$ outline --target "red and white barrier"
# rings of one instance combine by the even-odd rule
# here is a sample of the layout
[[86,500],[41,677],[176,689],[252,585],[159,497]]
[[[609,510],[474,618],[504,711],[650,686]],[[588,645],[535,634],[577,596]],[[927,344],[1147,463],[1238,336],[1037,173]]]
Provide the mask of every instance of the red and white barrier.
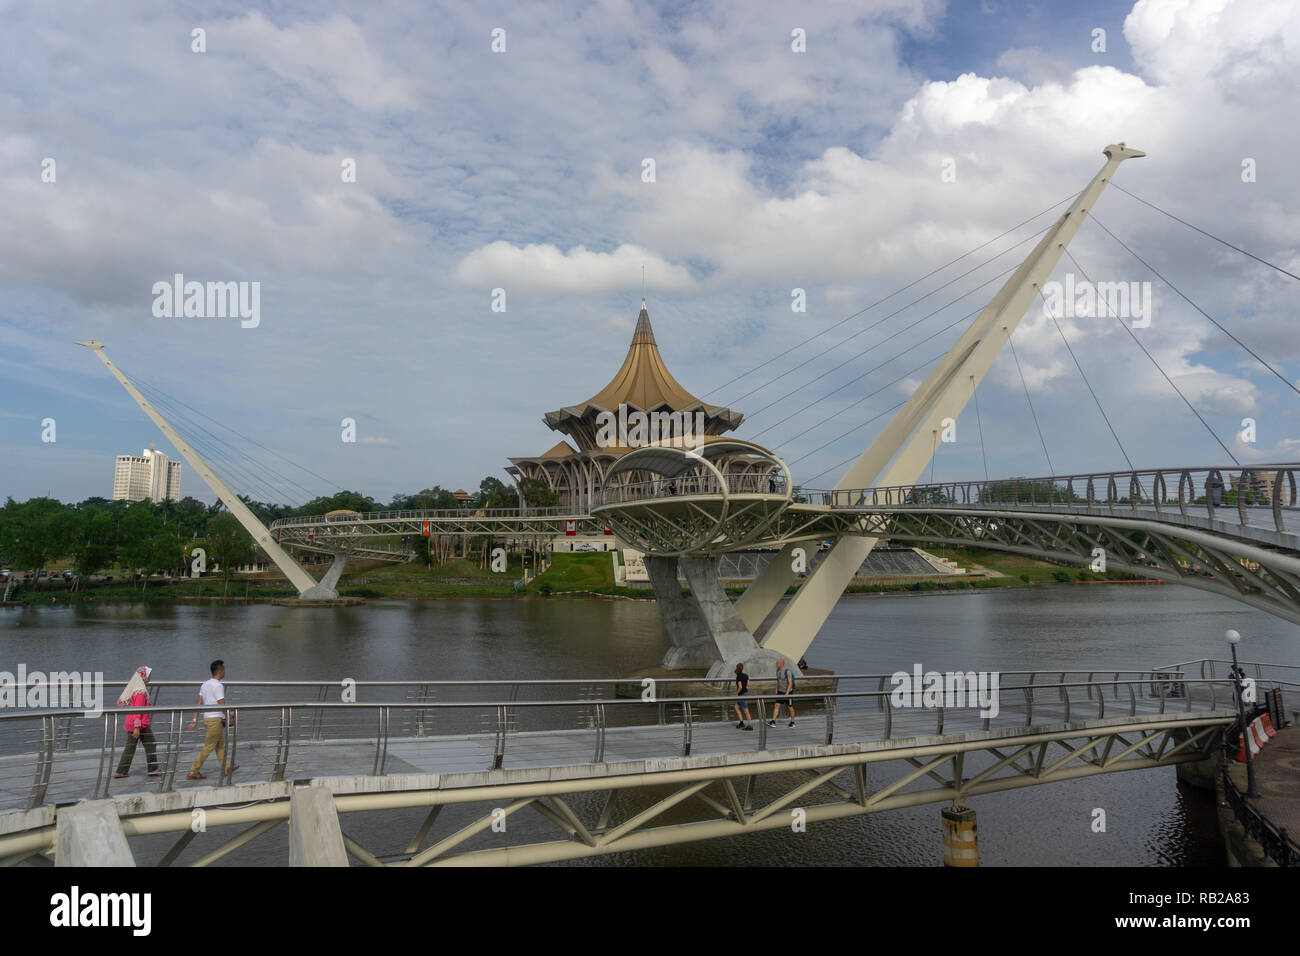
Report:
[[1238,753],[1235,758],[1237,762],[1247,762],[1245,747],[1249,746],[1252,757],[1260,752],[1265,743],[1272,737],[1276,735],[1276,730],[1272,727],[1269,715],[1265,714],[1257,718],[1248,725],[1248,732],[1240,737]]

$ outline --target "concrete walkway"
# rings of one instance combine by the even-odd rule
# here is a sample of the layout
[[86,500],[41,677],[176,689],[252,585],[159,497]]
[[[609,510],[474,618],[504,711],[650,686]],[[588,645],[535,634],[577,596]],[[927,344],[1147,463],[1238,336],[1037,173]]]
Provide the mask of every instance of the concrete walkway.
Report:
[[[1292,841],[1300,843],[1300,725],[1293,725],[1277,733],[1254,758],[1257,784],[1262,797],[1247,799],[1268,821],[1278,828],[1285,828]],[[1233,761],[1230,766],[1231,777],[1243,795],[1247,790],[1247,769],[1245,764]]]
[[[492,732],[418,737],[393,735],[382,749],[355,724],[335,730],[334,739],[310,740],[296,735],[290,742],[285,777],[289,780],[330,776],[386,774],[478,772],[491,768],[496,737]],[[833,741],[846,744],[926,737],[939,733],[989,736],[977,709],[948,710],[939,731],[936,711],[929,709],[896,710],[887,729],[886,714],[869,707],[834,715]],[[55,804],[89,798],[163,791],[164,779],[145,777],[141,761],[129,777],[109,780],[107,793],[95,789],[102,761],[99,749],[55,751],[53,770],[44,803]],[[503,766],[507,769],[562,767],[589,764],[596,758],[596,731],[570,728],[510,732],[507,736]],[[684,730],[680,722],[607,728],[603,763],[668,758],[682,755]],[[761,733],[737,730],[732,723],[700,720],[692,728],[691,755],[735,758],[760,749]],[[35,753],[0,756],[0,812],[26,808],[37,763]],[[275,740],[256,736],[238,743],[235,785],[273,781],[277,747]],[[767,748],[814,748],[827,744],[828,712],[811,710],[792,729],[781,723],[766,730]],[[1036,703],[1029,721],[1022,705],[1004,705],[991,727],[992,736],[1013,735],[1028,724],[1037,727],[1067,723],[1065,707],[1058,701]],[[220,786],[215,756],[209,759],[210,776],[202,781],[185,780],[185,770],[202,738],[191,734],[182,741],[173,788],[178,791]],[[1068,722],[1078,726],[1127,721],[1129,701],[1106,701],[1105,719],[1098,721],[1097,702],[1073,702]],[[1135,704],[1138,718],[1159,720],[1159,701],[1139,698]],[[1173,720],[1206,714],[1205,701],[1188,714],[1181,698],[1164,715]],[[159,739],[160,760],[178,742]],[[303,723],[294,730],[309,737],[311,728]]]

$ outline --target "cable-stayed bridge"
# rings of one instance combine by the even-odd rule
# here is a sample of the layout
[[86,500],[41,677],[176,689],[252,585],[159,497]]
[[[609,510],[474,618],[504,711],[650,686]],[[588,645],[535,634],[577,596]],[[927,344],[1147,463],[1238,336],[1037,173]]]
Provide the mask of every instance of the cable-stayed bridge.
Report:
[[[1034,242],[1026,257],[842,361],[832,373],[1001,280],[987,306],[953,321],[765,428],[755,438],[825,402],[880,369],[897,370],[913,352],[957,329],[961,335],[937,355],[823,418],[821,425],[928,369],[909,397],[792,462],[753,442],[715,435],[683,448],[668,441],[635,449],[610,465],[590,514],[548,508],[380,512],[281,519],[266,527],[161,413],[104,355],[101,343],[88,343],[305,598],[330,597],[350,555],[403,560],[414,536],[441,534],[544,539],[558,534],[610,532],[642,551],[674,645],[665,662],[669,666],[707,666],[715,676],[743,661],[752,673],[768,674],[778,656],[797,660],[806,650],[853,575],[880,538],[974,545],[1172,580],[1216,592],[1293,621],[1300,621],[1300,539],[1296,535],[1296,463],[1243,464],[1106,297],[1105,307],[1225,454],[1220,465],[1137,468],[1059,321],[1051,320],[1128,467],[1083,474],[989,480],[978,387],[1004,349],[1011,352],[1047,463],[1052,459],[1012,335],[1034,302],[1048,303],[1047,279],[1064,256],[1091,282],[1068,247],[1121,163],[1144,154],[1121,143],[1105,148],[1106,163],[1084,189],[867,307],[874,308],[1068,203],[1056,220],[741,396],[747,397],[959,283],[1009,253]],[[985,481],[925,483],[944,435],[970,403],[975,409]],[[892,412],[875,438],[828,490],[795,484],[790,466]],[[716,555],[751,547],[780,548],[779,554],[734,604],[720,585]],[[1294,393],[1300,389],[1099,222],[1098,226]],[[333,554],[335,562],[319,583],[298,565],[290,549]],[[1295,280],[1299,277],[1134,196],[1177,221]],[[809,381],[760,407],[785,409]],[[800,347],[856,317],[861,311],[796,344]],[[792,598],[782,601],[803,567],[808,571]],[[831,541],[825,553],[809,548]],[[172,401],[170,415],[185,414]]]
[[[72,713],[13,713],[0,723],[35,732],[40,747],[29,753],[17,734],[0,734],[0,775],[11,814],[0,814],[0,862],[47,862],[62,832],[118,830],[122,838],[101,859],[131,860],[125,835],[181,832],[162,862],[172,863],[193,838],[190,819],[204,809],[215,823],[250,825],[196,861],[210,863],[288,820],[294,853],[307,862],[508,863],[559,860],[786,826],[792,807],[815,822],[928,802],[952,802],[943,822],[954,865],[971,865],[976,843],[968,796],[1123,770],[1217,762],[1222,729],[1235,722],[1234,685],[1198,663],[1136,674],[1097,664],[1077,674],[1015,674],[997,716],[969,705],[901,710],[883,675],[836,675],[825,690],[796,695],[815,712],[782,740],[730,727],[727,698],[707,693],[670,700],[622,695],[614,685],[544,699],[537,682],[513,682],[510,692],[452,702],[447,681],[400,687],[403,698],[340,703],[285,692],[271,702],[240,704],[224,735],[232,759],[242,751],[254,766],[253,780],[235,780],[228,765],[215,790],[177,780],[180,752],[198,742],[184,738],[180,706],[152,709],[164,732],[164,770],[147,793],[109,777],[118,744],[115,718],[74,728]],[[961,336],[939,354],[829,415],[822,424],[928,369],[909,397],[791,463],[762,445],[718,436],[686,448],[664,443],[634,449],[613,464],[590,514],[531,508],[503,511],[406,511],[284,519],[266,527],[149,399],[91,342],[103,362],[306,597],[329,597],[351,553],[402,558],[401,538],[425,533],[524,537],[607,530],[643,551],[672,645],[666,665],[706,669],[716,685],[739,661],[757,681],[760,707],[777,657],[798,661],[878,539],[973,545],[1160,577],[1217,593],[1300,623],[1300,556],[1295,463],[1242,464],[1120,315],[1115,318],[1226,455],[1220,465],[1136,468],[1061,325],[1052,320],[1128,467],[1062,475],[1054,468],[1011,336],[1063,255],[1087,278],[1067,247],[1121,162],[1144,154],[1120,144],[1107,147],[1105,166],[1053,224],[981,264],[1037,238],[1027,258],[948,303],[1005,278],[990,302],[775,423],[792,419],[954,328]],[[1012,352],[1048,466],[1046,477],[989,479],[977,388],[1005,347]],[[428,807],[428,815],[404,853],[382,859],[340,828],[338,812]],[[986,476],[982,481],[934,482],[932,464],[942,436],[970,402],[975,409]],[[529,807],[563,832],[564,839],[461,851],[499,819]],[[796,486],[789,466],[892,413],[866,451]],[[718,580],[718,554],[755,546],[780,551],[734,604]],[[424,847],[443,809],[476,804],[483,810]],[[303,570],[288,549],[333,553],[334,565],[319,583]],[[1189,298],[1192,305],[1294,393],[1300,389]],[[462,713],[489,715],[489,730],[474,734],[454,721]],[[1294,675],[1260,673],[1259,680],[1292,692]],[[833,488],[813,490],[812,480],[849,465]],[[671,811],[688,805],[704,818],[667,822]],[[791,599],[782,601],[805,560],[809,572]],[[923,294],[914,305],[974,273],[979,266]],[[98,797],[71,810],[50,800]],[[901,309],[832,346],[877,328]],[[893,332],[840,366],[894,338]],[[759,411],[785,403],[798,387]]]

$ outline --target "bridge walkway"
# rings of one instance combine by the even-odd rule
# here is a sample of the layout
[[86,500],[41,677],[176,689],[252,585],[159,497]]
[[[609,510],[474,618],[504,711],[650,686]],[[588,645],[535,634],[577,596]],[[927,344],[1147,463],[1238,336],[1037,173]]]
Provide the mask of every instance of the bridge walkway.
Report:
[[[310,711],[316,708],[351,711],[350,729],[321,740],[297,739],[286,742],[268,733],[235,741],[236,770],[229,783],[236,784],[329,777],[419,774],[466,774],[498,769],[570,768],[587,776],[598,763],[601,773],[618,774],[617,765],[680,757],[728,757],[728,763],[771,760],[770,751],[857,744],[891,747],[899,741],[943,735],[980,740],[1006,736],[1015,729],[1073,724],[1100,727],[1135,717],[1155,723],[1181,720],[1191,716],[1230,717],[1230,694],[1225,681],[1203,681],[1186,697],[1163,697],[1150,693],[1149,681],[1130,700],[1127,683],[1095,682],[1105,690],[1091,699],[1063,699],[1057,686],[1036,686],[1031,708],[1020,691],[1004,691],[998,714],[986,721],[977,709],[895,708],[881,695],[796,695],[796,727],[788,727],[784,716],[771,728],[758,715],[770,716],[774,697],[751,697],[752,732],[738,729],[733,721],[716,720],[719,706],[730,708],[731,698],[689,699],[696,715],[680,720],[683,701],[674,698],[663,705],[679,719],[650,724],[416,736],[364,735],[361,725],[376,726],[375,715],[416,705],[378,704],[293,704],[294,709]],[[172,779],[145,777],[143,747],[138,750],[130,777],[110,777],[121,743],[110,752],[95,748],[55,751],[43,802],[57,804],[88,798],[209,788],[223,783],[215,754],[208,757],[205,780],[189,780],[184,776],[202,743],[202,729],[181,735],[178,746],[159,733],[159,755],[165,766],[170,752],[174,774]],[[0,811],[27,808],[32,800],[34,754],[0,756]],[[280,714],[275,705],[250,705],[250,716]],[[528,702],[513,707],[553,707],[550,702]],[[715,719],[699,719],[706,709]]]

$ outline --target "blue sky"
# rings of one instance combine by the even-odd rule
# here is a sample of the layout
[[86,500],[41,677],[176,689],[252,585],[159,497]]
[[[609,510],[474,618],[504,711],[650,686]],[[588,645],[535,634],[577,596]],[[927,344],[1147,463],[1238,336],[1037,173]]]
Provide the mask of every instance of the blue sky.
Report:
[[[158,4],[120,11],[91,3],[0,5],[0,209],[0,497],[109,495],[113,456],[166,441],[77,339],[100,338],[121,368],[316,473],[288,472],[296,486],[254,468],[236,490],[292,502],[347,486],[383,498],[433,485],[465,487],[555,443],[540,415],[594,395],[618,369],[636,319],[644,265],[650,312],[667,365],[696,394],[750,415],[737,434],[776,448],[803,483],[830,486],[925,372],[919,365],[955,340],[961,326],[921,341],[989,300],[1011,253],[876,327],[886,314],[955,275],[953,269],[792,352],[790,347],[1076,191],[1101,167],[1103,146],[1123,140],[1149,154],[1122,166],[1115,183],[1296,272],[1300,198],[1294,167],[1300,12],[1273,0],[1143,0],[1135,4],[877,2],[815,5],[752,2],[657,4],[604,0],[577,4]],[[1156,282],[1152,325],[1136,333],[1240,461],[1294,460],[1300,444],[1300,398]],[[1294,382],[1300,374],[1295,285],[1109,190],[1096,216]],[[1227,456],[1115,323],[1073,318],[1061,324],[1136,465],[1209,464]],[[1120,467],[1124,461],[1051,322],[1032,308],[1015,335],[1016,350],[1057,472]],[[1047,466],[1014,363],[1004,354],[979,391],[986,452],[993,474],[1044,474]],[[178,272],[195,281],[261,282],[261,321],[154,317],[152,285]],[[1096,281],[1155,281],[1093,224],[1070,247]],[[935,462],[936,478],[980,477],[983,461],[969,410]],[[1244,416],[1258,420],[1256,445],[1235,438]],[[187,467],[182,492],[213,500]],[[1046,218],[980,255],[986,258],[1047,223]],[[807,291],[807,313],[791,312],[791,289]],[[341,441],[342,419],[356,419],[358,442]],[[807,53],[790,49],[793,29],[806,31]],[[506,312],[490,310],[494,288],[506,289]],[[191,51],[193,29],[206,30],[206,52]],[[41,441],[43,420],[55,419],[57,441]],[[1106,30],[1106,53],[1091,50],[1095,28]],[[491,51],[493,29],[505,29],[505,52]],[[41,182],[44,159],[55,160],[56,181]],[[341,180],[344,161],[356,160],[356,182]],[[641,180],[644,159],[655,159],[655,182]]]

